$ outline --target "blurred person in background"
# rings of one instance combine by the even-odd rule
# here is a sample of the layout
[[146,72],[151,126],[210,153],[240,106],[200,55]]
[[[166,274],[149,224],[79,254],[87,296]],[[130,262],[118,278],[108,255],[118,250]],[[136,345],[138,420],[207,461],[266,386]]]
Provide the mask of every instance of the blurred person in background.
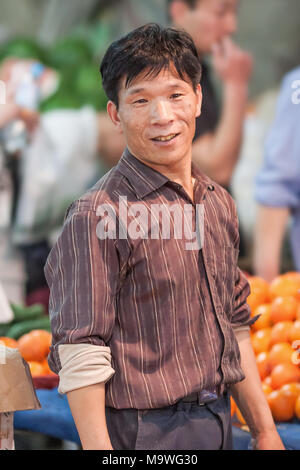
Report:
[[[168,10],[170,19],[175,26],[185,29],[192,37],[196,45],[202,66],[202,74],[201,83],[203,94],[202,112],[196,123],[196,130],[193,148],[193,161],[209,176],[228,190],[230,185],[232,174],[238,160],[242,139],[243,124],[248,95],[248,85],[252,71],[252,57],[236,45],[230,37],[237,31],[237,16],[238,0],[168,0]],[[221,112],[211,78],[211,71],[207,61],[207,56],[211,56],[214,70],[223,83],[223,104]]]
[[[74,199],[81,193],[85,176],[80,177],[80,168],[76,170],[76,165],[87,160],[99,163],[101,174],[106,172],[117,163],[125,147],[123,139],[116,131],[106,112],[99,112],[88,106],[78,109],[59,109],[40,114],[38,109],[24,107],[26,90],[19,92],[20,103],[17,99],[18,87],[34,65],[43,66],[41,76],[37,79],[37,84],[44,96],[51,95],[56,85],[56,72],[32,59],[9,58],[3,61],[0,68],[0,77],[6,88],[6,103],[1,105],[0,122],[0,130],[3,146],[7,154],[6,161],[12,177],[14,190],[13,199],[12,228],[19,215],[22,220],[25,212],[34,212],[39,198],[35,196],[39,174],[47,175],[47,162],[51,162],[58,167],[56,173],[59,178],[60,168],[63,161],[69,162],[69,177],[72,182],[72,174],[79,174],[77,178],[79,182],[78,189],[74,186]],[[50,230],[58,227],[49,227],[47,221],[52,211],[45,211],[44,220],[45,224],[41,231],[41,224],[36,216],[36,223],[30,222],[27,227],[21,225],[13,241],[24,257],[26,276],[25,297],[28,304],[42,302],[47,308],[49,293],[43,270],[45,262],[51,248],[49,237]],[[28,178],[27,162],[33,154],[40,155],[34,169],[35,174]],[[14,131],[7,136],[3,133],[16,121],[21,124],[20,135],[16,136]],[[43,199],[47,199],[47,178],[44,185],[39,183],[38,190]],[[66,208],[62,198],[61,223]],[[57,179],[56,186],[63,184]],[[100,175],[94,174],[95,181]],[[59,226],[59,219],[55,222]]]
[[275,119],[266,141],[263,164],[258,174],[256,181],[255,197],[258,204],[254,243],[253,268],[255,273],[270,282],[281,272],[281,256],[284,239],[289,224],[291,221],[290,234],[290,239],[295,268],[300,272],[300,141],[299,127],[300,117],[300,66],[286,75],[283,80],[277,106]]
[[[201,116],[197,118],[195,135],[193,147],[193,162],[203,171],[231,193],[231,179],[239,157],[242,142],[244,119],[248,96],[248,88],[253,66],[253,62],[251,56],[236,45],[231,38],[237,31],[237,18],[238,0],[168,0],[168,12],[173,26],[185,29],[192,37],[196,45],[202,68],[202,75],[200,83],[203,90],[203,99]],[[212,79],[212,70],[221,81],[223,98],[222,108],[219,105],[218,98]],[[240,228],[240,257],[246,257],[247,253],[245,239],[241,225]],[[209,63],[210,58],[212,62],[213,71]]]

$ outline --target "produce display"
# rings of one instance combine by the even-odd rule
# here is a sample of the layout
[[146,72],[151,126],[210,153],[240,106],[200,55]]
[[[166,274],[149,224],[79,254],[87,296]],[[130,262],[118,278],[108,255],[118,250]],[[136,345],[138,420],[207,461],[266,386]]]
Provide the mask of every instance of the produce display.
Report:
[[[251,288],[251,292],[247,300],[250,307],[252,316],[261,315],[251,327],[251,340],[256,359],[258,370],[262,383],[262,387],[265,394],[275,422],[288,422],[294,419],[300,420],[300,273],[294,272],[288,272],[277,277],[270,283],[256,276],[249,276],[248,280]],[[236,418],[239,423],[245,424],[245,420],[232,399],[232,416]]]
[[0,344],[10,348],[18,348],[20,353],[24,359],[28,362],[32,376],[33,377],[56,375],[50,369],[47,361],[47,357],[50,351],[51,339],[50,324],[50,320],[43,305],[37,304],[30,306],[22,306],[10,303],[14,314],[14,318],[10,323],[0,324]]
[[[270,283],[256,276],[249,276],[248,280],[251,290],[248,300],[252,316],[261,315],[251,327],[251,340],[256,359],[258,371],[262,382],[262,387],[265,394],[275,421],[279,422],[300,419],[300,273],[291,272],[279,276]],[[28,363],[33,377],[55,375],[49,368],[47,360],[51,343],[50,321],[43,305],[37,304],[30,306],[11,305],[14,315],[13,321],[6,324],[0,324],[0,343],[12,348],[18,348],[22,356]],[[245,424],[245,420],[232,398],[232,416],[240,423]]]

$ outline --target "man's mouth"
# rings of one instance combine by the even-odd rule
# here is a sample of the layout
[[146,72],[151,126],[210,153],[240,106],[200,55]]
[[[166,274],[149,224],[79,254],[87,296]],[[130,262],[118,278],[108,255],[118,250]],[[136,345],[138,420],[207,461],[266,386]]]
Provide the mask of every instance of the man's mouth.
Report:
[[161,142],[167,142],[172,140],[177,136],[180,134],[171,134],[167,136],[159,136],[151,139],[151,140]]

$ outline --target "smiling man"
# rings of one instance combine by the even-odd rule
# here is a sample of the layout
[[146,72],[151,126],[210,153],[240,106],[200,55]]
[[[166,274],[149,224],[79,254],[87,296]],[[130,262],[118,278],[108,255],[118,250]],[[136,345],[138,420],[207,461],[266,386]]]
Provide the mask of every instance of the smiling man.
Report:
[[[283,448],[262,390],[249,337],[249,325],[253,322],[246,301],[249,291],[249,284],[237,265],[239,238],[235,206],[229,194],[192,165],[192,144],[196,119],[201,110],[200,66],[196,49],[191,37],[186,33],[150,24],[133,31],[110,46],[101,64],[102,81],[109,100],[108,113],[117,130],[124,135],[128,146],[118,164],[93,187],[69,208],[62,232],[47,261],[45,272],[51,290],[50,311],[53,339],[49,360],[51,368],[60,375],[59,391],[66,394],[84,449],[171,449],[232,449],[230,409],[230,389],[250,426],[257,449]],[[178,223],[169,217],[175,233],[165,234],[165,215],[170,216],[174,206],[181,211],[187,210],[191,217],[185,224],[184,236],[178,236]],[[158,205],[161,211],[155,220],[158,231],[154,237],[144,217]],[[201,233],[200,242],[187,250],[186,240],[195,228]],[[197,210],[200,206],[202,217],[197,218]]]

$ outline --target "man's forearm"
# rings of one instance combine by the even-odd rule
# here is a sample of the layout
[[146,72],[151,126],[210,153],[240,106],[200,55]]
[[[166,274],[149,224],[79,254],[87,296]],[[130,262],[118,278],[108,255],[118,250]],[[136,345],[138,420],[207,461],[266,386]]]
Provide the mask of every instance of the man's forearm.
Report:
[[226,185],[230,183],[231,177],[239,156],[243,132],[243,126],[247,101],[248,91],[248,87],[246,84],[236,85],[229,84],[225,86],[224,95],[223,111],[220,122],[214,134],[207,134],[197,140],[193,146],[193,161],[212,178],[221,184]]
[[71,391],[67,393],[68,402],[76,425],[83,449],[86,450],[112,450],[110,439],[107,428],[105,413],[105,383],[99,383]]
[[281,208],[269,207],[260,205],[257,210],[256,223],[254,235],[254,242],[253,265],[255,274],[262,277],[270,282],[280,273],[280,263],[282,244],[290,212],[288,208]]
[[277,431],[272,415],[262,388],[260,379],[256,364],[255,357],[252,347],[249,333],[245,331],[241,331],[237,336],[241,355],[241,365],[246,377],[243,381],[231,386],[231,391],[234,399],[249,427],[256,446],[260,449],[284,449],[283,445]]

